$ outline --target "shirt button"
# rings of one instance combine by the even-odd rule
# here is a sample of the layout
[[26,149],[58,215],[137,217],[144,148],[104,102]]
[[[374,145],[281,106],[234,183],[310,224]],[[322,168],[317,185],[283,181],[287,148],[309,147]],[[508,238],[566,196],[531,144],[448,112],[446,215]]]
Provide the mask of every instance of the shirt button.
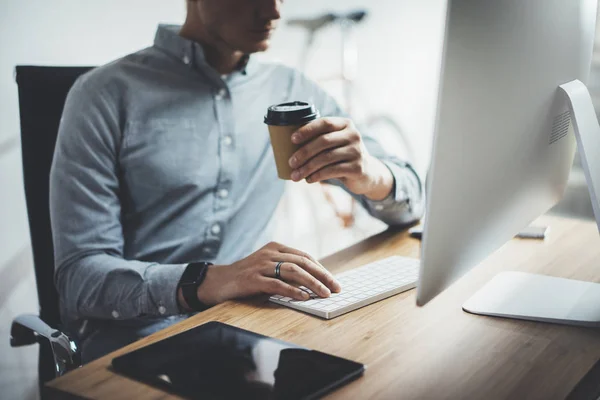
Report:
[[206,254],[211,254],[212,252],[212,248],[211,248],[207,246],[208,247],[204,247],[203,250],[203,252]]
[[218,235],[221,231],[221,228],[219,224],[214,224],[211,229],[211,231],[214,235]]
[[166,312],[166,308],[164,306],[160,306],[158,309],[158,312],[162,315],[164,315]]
[[225,89],[220,89],[218,93],[216,94],[216,98],[217,100],[221,100],[225,97],[227,93]]
[[189,65],[191,61],[188,55],[187,54],[183,56],[182,60],[184,64]]
[[228,135],[223,138],[223,142],[225,146],[231,146],[233,142],[233,140],[231,136]]
[[120,318],[119,317],[120,315],[119,314],[115,309],[111,314],[114,319]]
[[227,198],[229,194],[229,191],[226,189],[220,189],[218,193],[219,197],[223,199]]
[[382,211],[384,208],[385,207],[381,204],[377,204],[376,206],[375,204],[375,209],[378,211]]

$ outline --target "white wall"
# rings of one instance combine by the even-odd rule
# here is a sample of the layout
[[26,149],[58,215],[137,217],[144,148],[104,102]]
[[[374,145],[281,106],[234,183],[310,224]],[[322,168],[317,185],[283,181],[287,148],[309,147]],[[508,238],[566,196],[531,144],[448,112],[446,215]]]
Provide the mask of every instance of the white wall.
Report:
[[[24,201],[18,141],[19,130],[17,88],[13,78],[13,67],[18,64],[57,65],[99,65],[151,44],[157,22],[182,22],[184,15],[184,2],[177,0],[108,0],[99,1],[65,0],[1,0],[0,8],[0,287],[3,291],[0,300],[5,299],[0,314],[0,398],[31,398],[35,388],[35,348],[14,350],[7,347],[9,323],[14,315],[24,312],[36,312],[36,299]],[[443,0],[287,0],[283,9],[286,16],[311,15],[324,10],[342,10],[358,7],[368,8],[371,15],[360,29],[360,82],[368,108],[373,111],[389,113],[413,140],[418,152],[420,170],[426,165],[433,120],[433,110],[441,45]],[[335,31],[329,29],[320,37],[310,73],[315,78],[335,71],[339,57]],[[267,56],[293,65],[298,61],[298,49],[304,39],[301,32],[283,26],[274,41],[272,50]],[[2,286],[2,282],[11,283],[10,287]]]

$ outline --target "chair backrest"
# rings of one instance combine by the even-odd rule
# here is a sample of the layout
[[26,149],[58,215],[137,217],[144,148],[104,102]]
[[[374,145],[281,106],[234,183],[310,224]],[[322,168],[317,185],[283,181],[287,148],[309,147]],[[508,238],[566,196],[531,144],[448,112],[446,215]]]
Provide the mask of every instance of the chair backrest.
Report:
[[25,191],[38,295],[40,306],[40,317],[47,323],[55,328],[60,326],[59,301],[54,282],[54,256],[49,211],[49,176],[59,125],[67,94],[78,77],[93,68],[89,67],[58,67],[16,66],[16,79],[18,86],[19,98],[23,171]]

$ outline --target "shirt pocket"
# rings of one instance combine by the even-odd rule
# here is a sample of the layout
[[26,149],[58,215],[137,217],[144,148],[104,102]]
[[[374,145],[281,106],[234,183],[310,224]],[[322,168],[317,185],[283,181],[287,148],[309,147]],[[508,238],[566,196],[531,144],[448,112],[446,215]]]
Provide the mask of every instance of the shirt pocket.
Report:
[[121,156],[121,165],[130,196],[134,203],[139,206],[149,202],[159,201],[169,196],[182,196],[192,192],[201,193],[214,186],[218,175],[218,135],[212,132],[217,127],[205,125],[201,126],[197,121],[189,119],[156,119],[140,122],[130,122],[125,132],[124,145]]

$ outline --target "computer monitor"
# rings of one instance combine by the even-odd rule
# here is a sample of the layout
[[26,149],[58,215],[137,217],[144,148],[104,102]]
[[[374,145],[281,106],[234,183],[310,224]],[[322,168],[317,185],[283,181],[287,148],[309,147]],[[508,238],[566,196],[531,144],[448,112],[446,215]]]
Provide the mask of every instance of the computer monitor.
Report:
[[[576,133],[580,134],[580,147],[599,225],[598,191],[600,187],[600,131],[589,94],[583,84],[589,79],[596,22],[597,0],[449,0],[448,5],[436,125],[427,192],[427,213],[424,224],[420,275],[416,302],[422,306],[509,240],[520,230],[557,203],[564,193],[577,145]],[[479,309],[467,311],[486,313]]]

